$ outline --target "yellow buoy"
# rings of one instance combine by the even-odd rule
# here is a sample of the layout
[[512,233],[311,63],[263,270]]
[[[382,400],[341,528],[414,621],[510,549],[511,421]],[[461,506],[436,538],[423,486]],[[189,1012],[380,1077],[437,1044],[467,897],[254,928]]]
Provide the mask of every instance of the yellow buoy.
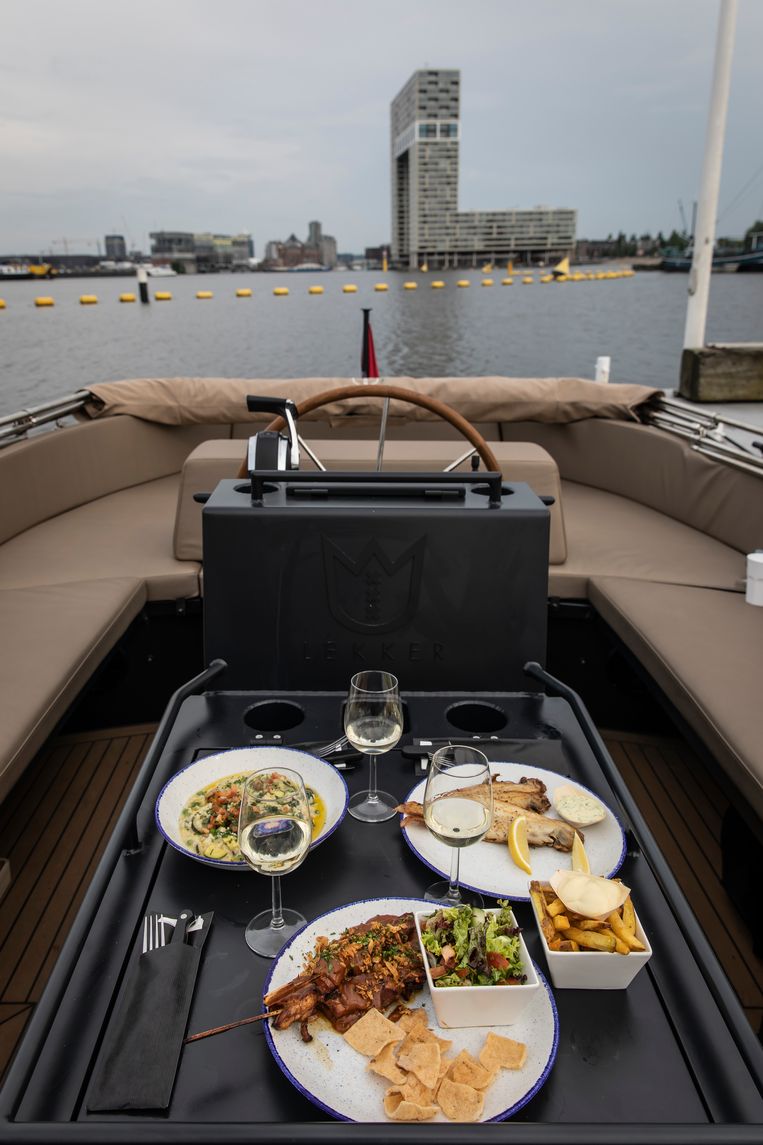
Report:
[[494,285],[494,280],[491,278],[486,278],[482,280],[481,285],[484,287],[490,287]]
[[439,289],[444,288],[445,284],[443,281],[437,280],[431,283],[431,287],[434,289]]
[[568,280],[568,276],[563,274],[555,276],[555,281],[558,283],[566,283]]
[[275,287],[273,290],[273,294],[276,296],[285,296],[289,295],[289,288],[281,286],[282,287]]
[[540,283],[547,283],[552,282],[554,277],[553,274],[548,274],[540,277]]
[[213,299],[213,291],[196,291],[196,298],[202,300]]
[[136,295],[133,293],[122,293],[119,297],[120,303],[134,303],[136,300]]
[[530,276],[526,276],[522,278],[522,283],[525,284],[533,284],[534,282],[534,278]]
[[53,307],[55,304],[54,298],[47,296],[40,296],[35,298],[35,307]]
[[156,301],[167,301],[172,300],[172,293],[167,291],[157,291],[154,296]]
[[80,296],[80,305],[93,305],[98,303],[98,299],[96,295],[87,294]]
[[466,288],[470,287],[470,280],[465,280],[461,279],[463,280],[458,280],[457,285],[460,288]]
[[416,282],[409,281],[404,283],[404,289],[409,291],[416,290],[418,285]]
[[388,291],[388,285],[385,283],[376,283],[373,289],[377,292],[384,292]]
[[0,298],[0,309],[4,309],[6,308],[6,304],[5,300]]
[[324,287],[321,285],[313,285],[308,288],[308,293],[312,295],[322,295],[324,292]]
[[352,284],[347,284],[342,287],[344,293],[356,293],[358,289],[356,285]]
[[236,292],[235,296],[239,298],[247,298],[252,296],[252,290],[249,288],[238,288]]
[[502,279],[502,285],[512,285],[513,283],[513,278],[511,277],[506,277]]

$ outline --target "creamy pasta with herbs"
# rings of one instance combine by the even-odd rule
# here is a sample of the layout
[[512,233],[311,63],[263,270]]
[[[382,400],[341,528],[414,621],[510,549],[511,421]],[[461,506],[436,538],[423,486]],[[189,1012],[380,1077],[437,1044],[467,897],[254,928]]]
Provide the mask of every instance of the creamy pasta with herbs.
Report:
[[[179,824],[181,841],[189,850],[206,858],[232,862],[243,862],[238,845],[238,825],[243,785],[249,777],[248,773],[238,773],[213,782],[192,795],[186,802],[180,814]],[[315,840],[322,830],[326,819],[326,810],[322,799],[314,790],[306,785],[306,791],[312,824],[312,836]]]

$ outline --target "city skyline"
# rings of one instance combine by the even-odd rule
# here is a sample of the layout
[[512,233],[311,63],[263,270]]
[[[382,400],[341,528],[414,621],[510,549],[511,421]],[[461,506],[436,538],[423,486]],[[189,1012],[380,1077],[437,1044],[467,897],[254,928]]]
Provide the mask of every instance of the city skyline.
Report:
[[[274,10],[261,1],[228,0],[212,14],[197,0],[154,8],[139,0],[115,30],[108,11],[91,0],[41,1],[31,9],[21,0],[8,0],[4,8],[4,57],[0,70],[5,163],[0,181],[0,250],[92,250],[105,234],[125,234],[128,246],[148,250],[148,232],[169,229],[253,234],[258,254],[269,240],[290,234],[299,218],[324,218],[343,252],[390,241],[389,107],[407,78],[420,67],[459,68],[463,83],[460,203],[465,211],[568,205],[578,211],[577,235],[588,238],[679,229],[698,192],[712,71],[719,0],[646,0],[634,7],[562,0],[477,0],[466,23],[452,0],[389,1],[381,13],[341,0],[327,0],[315,7],[286,0]],[[763,180],[756,146],[763,84],[755,53],[763,35],[763,4],[740,0],[718,225],[721,234],[741,234],[763,211]]]

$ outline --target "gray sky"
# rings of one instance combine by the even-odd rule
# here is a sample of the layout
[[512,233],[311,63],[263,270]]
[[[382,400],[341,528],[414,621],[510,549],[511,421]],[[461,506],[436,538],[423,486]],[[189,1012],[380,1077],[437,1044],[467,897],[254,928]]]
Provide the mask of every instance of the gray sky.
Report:
[[[425,66],[461,68],[462,110],[460,205],[462,209],[529,207],[540,204],[578,208],[578,238],[680,228],[679,197],[689,215],[698,192],[720,0],[268,0],[3,0],[0,66],[0,253],[72,250],[95,253],[95,240],[114,230],[147,251],[150,229],[252,231],[258,255],[271,238],[306,237],[308,219],[318,218],[343,250],[358,251],[389,239],[389,103],[414,69]],[[763,213],[763,0],[740,0],[719,217],[720,234],[740,234]]]

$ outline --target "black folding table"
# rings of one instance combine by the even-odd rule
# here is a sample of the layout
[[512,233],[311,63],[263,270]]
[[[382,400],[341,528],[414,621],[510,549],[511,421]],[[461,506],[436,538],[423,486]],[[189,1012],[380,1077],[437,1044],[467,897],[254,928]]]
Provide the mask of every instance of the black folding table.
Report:
[[[269,962],[250,953],[242,937],[246,921],[269,903],[270,883],[259,875],[216,870],[183,857],[164,842],[154,823],[154,800],[169,776],[201,754],[257,743],[333,739],[341,730],[341,692],[264,693],[209,690],[225,678],[219,662],[175,694],[0,1095],[0,1142],[30,1142],[391,1141],[511,1141],[519,1143],[637,1143],[760,1142],[763,1138],[763,1052],[682,894],[579,700],[536,666],[530,669],[534,691],[506,693],[403,692],[406,722],[401,748],[417,737],[448,737],[464,743],[487,721],[501,741],[481,745],[492,760],[511,758],[567,775],[594,790],[626,825],[627,855],[622,869],[655,954],[625,992],[555,990],[560,1026],[558,1058],[544,1087],[510,1122],[487,1125],[348,1124],[332,1121],[293,1088],[271,1057],[260,1025],[249,1025],[184,1048],[168,1116],[87,1113],[86,1093],[127,969],[138,955],[143,915],[154,909],[168,914],[185,906],[215,915],[198,980],[188,1027],[191,1033],[259,1012]],[[404,843],[397,818],[378,826],[349,818],[284,884],[285,898],[311,919],[341,904],[373,897],[420,896],[432,876]],[[416,782],[413,760],[396,749],[379,762],[384,787],[402,798]],[[545,972],[545,961],[528,903],[517,903],[515,911],[534,959]],[[363,766],[346,775],[351,792],[366,784]]]

